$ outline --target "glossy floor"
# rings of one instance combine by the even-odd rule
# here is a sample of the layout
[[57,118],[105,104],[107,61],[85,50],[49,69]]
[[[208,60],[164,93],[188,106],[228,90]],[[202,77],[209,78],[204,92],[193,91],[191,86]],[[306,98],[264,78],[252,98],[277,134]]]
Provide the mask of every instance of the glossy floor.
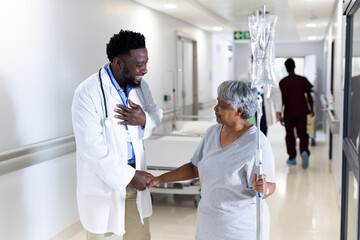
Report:
[[[281,125],[277,124],[269,128],[268,137],[271,143],[276,161],[276,166],[277,188],[275,193],[267,199],[271,214],[271,240],[324,240],[339,239],[340,233],[340,210],[337,203],[337,196],[335,188],[334,177],[331,172],[331,162],[327,158],[328,150],[325,140],[325,135],[321,132],[317,132],[316,137],[316,146],[311,147],[310,165],[306,171],[302,169],[300,163],[300,157],[297,157],[298,166],[290,166],[286,165],[285,161],[287,157],[284,138],[285,134],[284,129]],[[154,213],[151,219],[151,228],[152,240],[190,240],[194,239],[196,223],[196,209],[194,203],[194,198],[190,196],[154,194],[154,200],[153,207]],[[64,234],[62,239],[77,240],[85,240],[85,235],[84,231],[78,223],[70,229]]]

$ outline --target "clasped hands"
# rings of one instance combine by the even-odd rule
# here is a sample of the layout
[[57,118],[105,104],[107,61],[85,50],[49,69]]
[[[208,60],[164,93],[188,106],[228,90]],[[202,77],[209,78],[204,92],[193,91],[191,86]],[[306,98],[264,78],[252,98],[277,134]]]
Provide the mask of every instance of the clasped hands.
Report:
[[130,183],[134,188],[140,191],[142,191],[150,188],[159,184],[158,180],[157,180],[158,178],[153,176],[153,175],[145,171],[142,171],[136,170],[135,174]]

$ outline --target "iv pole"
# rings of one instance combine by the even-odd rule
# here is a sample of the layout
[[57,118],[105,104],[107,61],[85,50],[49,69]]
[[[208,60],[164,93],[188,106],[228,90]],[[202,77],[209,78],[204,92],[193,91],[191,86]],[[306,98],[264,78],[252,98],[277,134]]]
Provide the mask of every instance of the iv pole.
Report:
[[[262,152],[260,140],[260,123],[262,115],[262,108],[263,100],[261,94],[261,89],[264,85],[268,85],[268,96],[270,96],[270,91],[271,85],[278,85],[272,72],[271,57],[273,57],[272,50],[273,33],[270,31],[275,31],[272,27],[276,24],[277,17],[274,18],[270,28],[265,24],[268,24],[266,16],[266,6],[264,5],[252,13],[249,18],[249,22],[251,41],[252,51],[254,59],[253,72],[252,76],[253,80],[253,87],[256,87],[258,91],[257,102],[257,138],[256,161],[256,166],[257,176],[262,175]],[[257,240],[263,240],[263,221],[262,217],[263,209],[263,193],[258,192],[256,200],[256,228]],[[259,16],[259,12],[261,12],[261,16]]]

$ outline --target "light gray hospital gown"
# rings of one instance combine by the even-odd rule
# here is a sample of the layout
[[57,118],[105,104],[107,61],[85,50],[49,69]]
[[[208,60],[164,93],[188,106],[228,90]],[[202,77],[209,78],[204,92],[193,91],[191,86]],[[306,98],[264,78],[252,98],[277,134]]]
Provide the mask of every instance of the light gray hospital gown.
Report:
[[[253,173],[256,173],[256,145],[257,129],[254,125],[239,138],[231,144],[223,148],[220,145],[220,135],[222,124],[216,124],[208,129],[202,141],[191,160],[194,165],[198,167],[200,181],[201,183],[201,199],[198,208],[198,213],[196,235],[197,240],[256,240],[256,198],[255,193],[252,189],[251,184]],[[263,133],[260,133],[260,140],[263,157],[263,172],[266,176],[266,182],[275,182],[275,169],[273,153],[269,142]],[[270,215],[266,202],[264,199],[263,210],[263,227],[264,239],[269,239]]]

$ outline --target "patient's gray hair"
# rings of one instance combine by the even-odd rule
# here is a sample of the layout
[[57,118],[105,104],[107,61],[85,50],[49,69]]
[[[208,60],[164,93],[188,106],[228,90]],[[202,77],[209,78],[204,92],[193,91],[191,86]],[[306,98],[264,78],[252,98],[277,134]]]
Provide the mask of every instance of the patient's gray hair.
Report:
[[221,83],[217,90],[218,97],[220,98],[230,105],[233,110],[237,111],[241,106],[243,109],[242,118],[248,119],[254,115],[256,111],[257,105],[257,92],[256,88],[251,88],[251,82],[234,80],[229,80]]

